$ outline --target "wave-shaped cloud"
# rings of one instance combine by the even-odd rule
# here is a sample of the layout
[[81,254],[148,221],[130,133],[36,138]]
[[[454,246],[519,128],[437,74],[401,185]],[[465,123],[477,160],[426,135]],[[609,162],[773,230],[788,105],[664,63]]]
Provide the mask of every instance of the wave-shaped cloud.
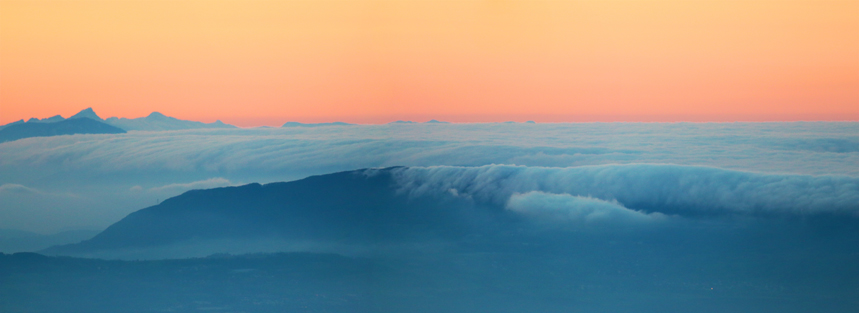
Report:
[[[477,167],[456,167],[446,166],[401,168],[396,170],[396,179],[402,191],[416,196],[444,192],[472,198],[476,201],[502,205],[517,194],[539,192],[596,198],[608,201],[617,201],[619,208],[692,216],[734,214],[808,214],[831,213],[859,215],[859,177],[827,175],[821,176],[754,173],[707,167],[645,164],[631,164],[557,168],[493,165]],[[573,203],[583,199],[561,199]],[[558,203],[560,198],[547,198]],[[514,203],[523,201],[520,197]]]
[[51,197],[74,198],[78,197],[77,195],[70,193],[53,193],[44,191],[19,184],[0,184],[0,200],[5,195],[12,195],[16,194],[23,195],[46,196]]
[[196,181],[188,183],[175,183],[162,186],[158,187],[154,187],[149,189],[150,192],[175,191],[185,191],[193,189],[204,189],[229,186],[233,185],[230,181],[224,178],[218,177],[204,180]]
[[20,184],[0,184],[0,193],[11,193],[13,192],[18,193],[37,194],[41,194],[42,192],[36,189],[30,188]]
[[508,210],[518,213],[548,225],[596,225],[615,224],[636,225],[647,224],[666,220],[666,215],[657,212],[649,213],[628,209],[616,201],[607,201],[590,197],[574,196],[567,194],[553,194],[535,191],[522,194],[515,194],[511,196],[506,206]]
[[[88,201],[77,206],[91,211],[79,212],[81,217],[88,215],[102,228],[119,218],[106,219],[104,212],[130,212],[183,192],[183,188],[149,189],[219,177],[232,182],[272,182],[293,180],[308,176],[364,168],[396,166],[480,166],[490,164],[514,164],[535,167],[576,167],[607,164],[653,163],[716,167],[733,170],[820,175],[844,175],[859,177],[858,123],[584,123],[562,124],[455,124],[359,125],[347,127],[224,129],[142,132],[113,135],[75,135],[24,139],[0,144],[0,184],[17,184],[57,194],[72,193]],[[21,213],[51,210],[56,205],[20,199],[16,205]],[[10,215],[0,215],[0,219],[15,224]],[[651,209],[640,202],[635,209]],[[36,220],[43,217],[34,215],[27,219]],[[0,198],[8,209],[10,202]]]
[[[0,144],[0,183],[22,183],[34,173],[44,176],[66,173],[124,173],[136,171],[164,173],[205,173],[204,177],[220,176],[229,179],[236,178],[227,175],[264,176],[269,173],[292,180],[307,175],[361,168],[398,165],[407,166],[513,164],[533,166],[572,166],[631,163],[663,163],[713,166],[730,169],[809,174],[836,174],[859,175],[859,153],[856,147],[859,123],[691,124],[531,124],[414,125],[406,127],[380,126],[364,126],[328,128],[240,129],[155,132],[135,132],[112,136],[80,135],[30,139]],[[19,173],[22,167],[31,168],[25,173]]]

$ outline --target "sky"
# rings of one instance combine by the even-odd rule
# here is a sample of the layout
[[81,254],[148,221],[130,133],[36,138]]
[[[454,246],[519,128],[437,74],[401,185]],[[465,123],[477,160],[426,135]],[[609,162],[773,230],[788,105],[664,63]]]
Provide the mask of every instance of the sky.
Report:
[[320,122],[384,123],[396,120],[471,122],[513,121],[562,122],[591,121],[736,121],[859,120],[859,1],[367,1],[4,1],[0,1],[0,124],[33,117],[69,116],[89,106],[104,117],[142,117],[155,110],[177,118],[210,122],[218,119],[239,126],[280,125],[285,121]]

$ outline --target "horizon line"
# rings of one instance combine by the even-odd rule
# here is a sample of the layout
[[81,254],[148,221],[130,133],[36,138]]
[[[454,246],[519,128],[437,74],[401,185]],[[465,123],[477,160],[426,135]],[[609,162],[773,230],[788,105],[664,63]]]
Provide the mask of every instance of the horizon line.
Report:
[[[267,127],[282,127],[285,123],[294,122],[305,124],[334,123],[340,122],[358,125],[384,125],[400,121],[418,123],[425,123],[433,120],[453,124],[480,124],[513,122],[518,123],[534,122],[543,124],[580,123],[761,123],[784,122],[859,122],[859,113],[765,114],[402,114],[350,116],[252,117],[189,117],[167,113],[156,110],[140,117],[125,117],[113,116],[100,118],[124,118],[128,119],[143,118],[155,112],[177,119],[210,123],[218,121],[242,128]],[[32,117],[3,121],[1,125],[28,120]],[[61,115],[56,114],[40,118],[41,119]]]

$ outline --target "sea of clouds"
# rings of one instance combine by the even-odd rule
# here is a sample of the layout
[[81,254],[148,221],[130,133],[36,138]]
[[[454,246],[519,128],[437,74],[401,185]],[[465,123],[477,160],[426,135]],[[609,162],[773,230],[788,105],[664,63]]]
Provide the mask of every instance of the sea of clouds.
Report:
[[399,173],[400,182],[413,191],[430,189],[504,203],[509,209],[549,220],[565,219],[573,223],[598,223],[609,220],[622,220],[628,223],[658,222],[676,216],[735,214],[855,214],[859,203],[859,123],[798,122],[794,123],[707,123],[437,124],[369,125],[304,128],[268,128],[148,132],[136,131],[114,135],[79,135],[31,138],[0,144],[0,228],[48,233],[73,229],[102,229],[132,212],[189,190],[259,182],[289,181],[312,175],[364,168],[410,166]]
[[582,215],[586,219],[598,217],[589,215],[602,210],[621,218],[645,218],[638,210],[684,216],[755,215],[811,215],[823,213],[859,216],[859,177],[838,175],[771,174],[722,169],[709,167],[650,164],[625,164],[559,168],[494,165],[475,167],[456,167],[446,166],[401,168],[395,170],[398,184],[403,192],[418,196],[425,194],[446,192],[481,202],[501,205],[508,203],[515,211],[528,212],[524,207],[533,206],[535,211],[543,214],[559,208],[569,208],[571,215]]

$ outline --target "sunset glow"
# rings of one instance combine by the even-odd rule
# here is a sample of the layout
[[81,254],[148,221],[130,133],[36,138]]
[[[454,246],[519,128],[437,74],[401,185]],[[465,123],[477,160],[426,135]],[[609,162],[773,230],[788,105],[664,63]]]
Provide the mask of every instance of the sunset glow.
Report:
[[425,121],[434,118],[455,122],[524,121],[553,122],[576,121],[690,121],[859,120],[859,1],[347,1],[0,1],[0,124],[33,117],[67,116],[91,106],[103,117],[140,117],[156,111],[179,118],[209,122],[219,119],[238,126],[279,125],[286,121],[380,123],[401,120]]

